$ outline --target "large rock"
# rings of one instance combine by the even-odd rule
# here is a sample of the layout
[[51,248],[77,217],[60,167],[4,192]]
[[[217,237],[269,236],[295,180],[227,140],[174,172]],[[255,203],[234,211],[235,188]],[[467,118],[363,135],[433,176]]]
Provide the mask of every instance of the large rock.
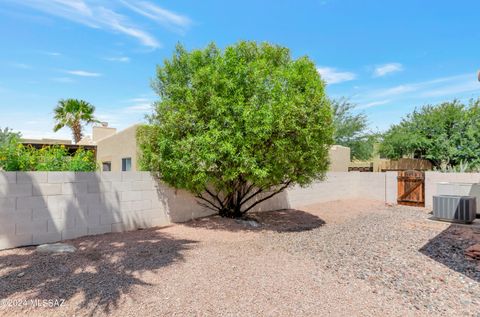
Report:
[[50,253],[72,253],[76,251],[75,247],[71,245],[63,243],[55,243],[53,244],[47,244],[39,245],[37,248],[37,252]]
[[465,255],[473,259],[477,259],[480,260],[480,242],[469,247],[465,250]]

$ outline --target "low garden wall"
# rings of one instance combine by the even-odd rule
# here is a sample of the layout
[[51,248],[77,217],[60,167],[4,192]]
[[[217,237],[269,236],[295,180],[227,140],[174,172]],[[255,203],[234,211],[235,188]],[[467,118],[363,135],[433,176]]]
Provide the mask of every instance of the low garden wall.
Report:
[[[171,224],[209,215],[211,211],[198,205],[192,195],[182,190],[176,190],[156,180],[147,172],[115,172],[93,173],[55,172],[0,172],[0,249],[53,242],[88,235],[131,230]],[[294,187],[258,205],[254,210],[261,211],[300,207],[315,203],[344,199],[365,198],[391,202],[396,199],[396,173],[329,172],[324,182],[317,182],[306,188]]]

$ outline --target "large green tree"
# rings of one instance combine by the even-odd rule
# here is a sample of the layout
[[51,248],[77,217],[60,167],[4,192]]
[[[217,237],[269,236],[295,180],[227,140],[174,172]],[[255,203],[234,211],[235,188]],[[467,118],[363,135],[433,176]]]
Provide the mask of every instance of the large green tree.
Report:
[[60,100],[54,110],[54,116],[55,124],[53,129],[55,132],[64,127],[69,127],[72,131],[74,142],[77,143],[82,139],[83,135],[82,131],[84,125],[98,122],[94,115],[95,107],[89,103],[83,100],[73,99],[63,99],[65,100]]
[[406,116],[399,124],[393,126],[384,134],[382,143],[380,147],[380,152],[383,156],[394,159],[407,156],[430,160],[434,166],[442,168],[453,167],[465,162],[473,166],[478,166],[480,162],[480,100],[472,100],[466,105],[458,100],[450,102],[446,102],[433,106],[428,104]]
[[173,57],[157,68],[157,75],[152,85],[160,98],[150,119],[150,124],[139,129],[138,137],[141,150],[141,166],[145,169],[156,171],[165,182],[175,187],[188,190],[195,194],[200,204],[226,217],[240,217],[260,203],[274,196],[293,184],[306,185],[316,179],[322,179],[328,167],[328,151],[333,141],[332,137],[333,129],[330,103],[325,93],[325,85],[317,71],[314,63],[307,57],[292,59],[289,50],[283,47],[264,43],[240,42],[222,50],[213,44],[202,50],[187,51],[179,44]]
[[374,153],[374,146],[378,139],[378,134],[370,132],[368,129],[368,120],[366,115],[361,112],[355,114],[353,111],[356,106],[347,99],[341,98],[343,99],[332,100],[333,120],[335,129],[334,136],[334,140],[335,144],[346,146],[350,148],[351,152],[351,159],[364,160],[370,159]]

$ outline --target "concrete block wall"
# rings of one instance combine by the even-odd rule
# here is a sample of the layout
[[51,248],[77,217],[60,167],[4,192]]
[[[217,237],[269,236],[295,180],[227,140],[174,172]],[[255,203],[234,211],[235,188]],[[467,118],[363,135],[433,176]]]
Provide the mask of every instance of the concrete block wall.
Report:
[[453,173],[431,172],[425,172],[425,206],[432,209],[433,203],[433,197],[437,192],[437,184],[441,182],[466,183],[480,183],[480,173]]
[[299,208],[311,204],[344,199],[369,199],[383,201],[394,204],[396,203],[397,185],[396,180],[397,172],[376,173],[348,172],[329,172],[323,182],[316,182],[309,186],[304,188],[296,186],[287,191],[288,196],[288,200],[292,208]]
[[[195,197],[186,191],[174,189],[156,180],[147,172],[114,172],[92,173],[56,172],[0,172],[0,249],[54,242],[89,235],[132,230],[143,228],[168,225],[174,222],[183,222],[196,218],[211,215],[212,211],[197,204]],[[361,198],[381,200],[388,200],[390,196],[396,198],[396,173],[328,172],[325,182],[317,182],[306,188],[294,187],[258,205],[253,211],[275,210],[289,208],[297,208],[311,204],[335,200]]]
[[160,225],[166,225],[170,223],[167,206],[159,195],[156,182],[149,173],[85,173],[63,172],[0,172],[0,249],[9,248],[24,245],[39,244],[58,241],[88,235],[150,227]]

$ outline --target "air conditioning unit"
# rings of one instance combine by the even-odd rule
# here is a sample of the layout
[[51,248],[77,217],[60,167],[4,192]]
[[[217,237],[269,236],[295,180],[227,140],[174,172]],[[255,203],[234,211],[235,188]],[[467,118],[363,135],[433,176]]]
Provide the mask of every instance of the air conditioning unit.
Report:
[[476,214],[476,197],[470,196],[439,195],[437,196],[433,196],[433,218],[436,219],[445,221],[465,223],[471,223],[475,220]]

